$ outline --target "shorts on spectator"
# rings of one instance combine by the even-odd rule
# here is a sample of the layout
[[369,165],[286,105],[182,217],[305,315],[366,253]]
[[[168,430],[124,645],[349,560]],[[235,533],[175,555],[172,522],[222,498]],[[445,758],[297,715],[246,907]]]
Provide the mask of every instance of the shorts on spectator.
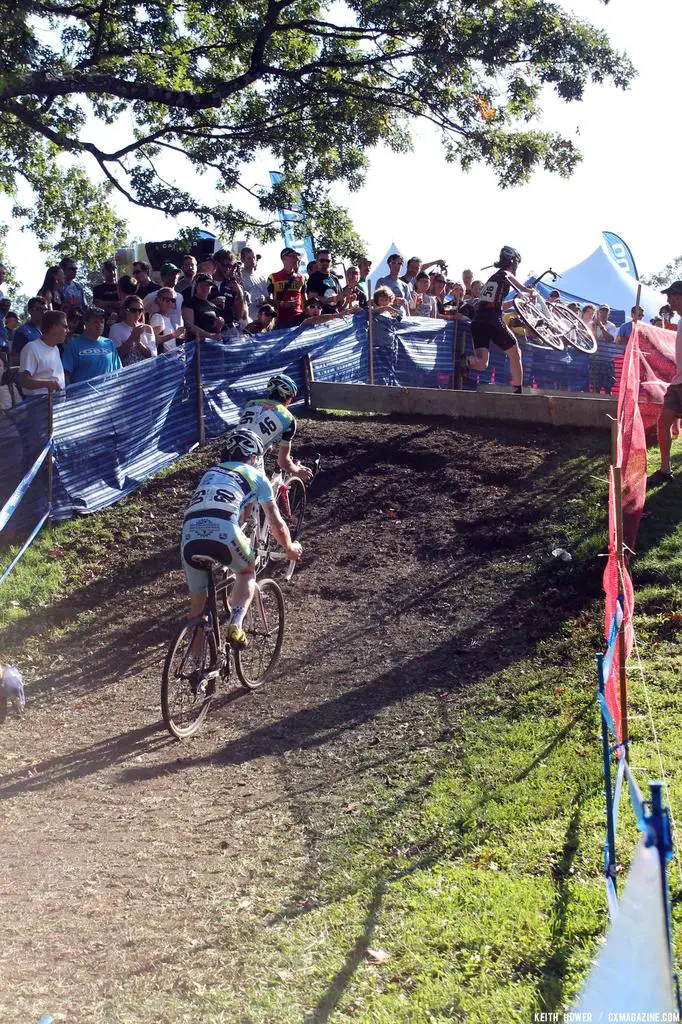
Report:
[[181,562],[188,588],[191,593],[200,593],[208,588],[209,571],[191,564],[193,557],[199,555],[211,558],[221,565],[237,573],[245,571],[253,567],[255,560],[255,555],[247,538],[238,524],[208,517],[193,519],[184,523],[181,541]]
[[506,326],[502,320],[485,322],[474,319],[471,325],[471,330],[474,349],[481,348],[490,348],[491,342],[495,343],[502,351],[506,351],[514,347],[517,343],[516,337]]
[[682,384],[670,384],[664,397],[663,407],[673,412],[682,417]]

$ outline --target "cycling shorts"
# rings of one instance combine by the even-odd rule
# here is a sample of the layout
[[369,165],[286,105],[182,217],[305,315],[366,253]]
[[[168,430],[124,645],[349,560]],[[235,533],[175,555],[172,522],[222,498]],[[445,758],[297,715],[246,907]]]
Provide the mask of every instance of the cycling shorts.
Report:
[[181,562],[188,588],[191,593],[199,593],[208,589],[209,573],[208,568],[201,568],[191,563],[195,555],[213,558],[218,563],[237,573],[246,571],[254,567],[255,554],[245,534],[237,523],[207,516],[186,521],[183,525],[181,540]]
[[489,349],[491,342],[495,343],[502,351],[506,351],[514,347],[517,343],[517,339],[501,319],[486,321],[474,319],[471,325],[471,330],[474,349],[483,348]]

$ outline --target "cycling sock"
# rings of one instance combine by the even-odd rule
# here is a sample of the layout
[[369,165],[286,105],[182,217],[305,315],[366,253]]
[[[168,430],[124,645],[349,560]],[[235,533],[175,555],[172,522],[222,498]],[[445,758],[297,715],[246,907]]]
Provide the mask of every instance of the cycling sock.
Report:
[[230,619],[230,623],[235,625],[241,627],[245,617],[246,609],[244,606],[238,605],[232,608]]

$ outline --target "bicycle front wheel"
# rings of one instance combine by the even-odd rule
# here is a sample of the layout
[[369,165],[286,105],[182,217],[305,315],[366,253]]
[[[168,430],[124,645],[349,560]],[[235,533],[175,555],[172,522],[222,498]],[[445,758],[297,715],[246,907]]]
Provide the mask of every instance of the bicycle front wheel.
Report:
[[560,321],[564,330],[563,337],[566,343],[584,354],[596,354],[598,346],[597,342],[589,326],[585,324],[581,317],[562,304],[556,304],[554,308],[555,318]]
[[294,476],[279,493],[277,499],[277,505],[280,512],[289,529],[292,540],[297,540],[302,530],[304,516],[306,508],[306,489],[302,481]]
[[[185,625],[180,627],[169,648],[164,664],[161,687],[161,704],[163,719],[167,729],[176,739],[185,739],[196,733],[201,726],[208,712],[211,703],[218,658],[214,635],[200,627]],[[202,632],[200,652],[192,654],[192,646],[197,632]],[[193,646],[198,646],[198,639]]]
[[283,639],[285,620],[283,595],[277,583],[270,578],[258,582],[256,592],[249,608],[243,625],[248,641],[246,647],[234,647],[234,657],[236,673],[243,686],[251,691],[259,688],[271,675],[279,661]]

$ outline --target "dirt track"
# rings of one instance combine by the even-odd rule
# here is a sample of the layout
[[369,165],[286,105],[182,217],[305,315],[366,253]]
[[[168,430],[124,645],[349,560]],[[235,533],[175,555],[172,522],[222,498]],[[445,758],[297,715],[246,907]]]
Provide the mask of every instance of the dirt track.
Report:
[[[160,722],[158,684],[164,648],[184,605],[183,579],[177,567],[176,533],[197,470],[153,484],[141,497],[144,507],[155,511],[156,551],[138,558],[131,547],[125,570],[112,558],[112,569],[58,609],[63,628],[55,633],[35,619],[31,666],[17,649],[11,654],[27,669],[29,705],[23,720],[9,719],[0,733],[3,826],[0,841],[0,887],[4,924],[0,953],[2,1024],[25,1024],[50,1011],[71,1022],[108,1022],[110,1000],[141,1006],[163,991],[200,995],[202,980],[198,965],[239,989],[240,962],[230,941],[267,909],[258,903],[265,888],[277,885],[281,899],[294,898],[314,851],[315,829],[348,799],[345,784],[372,747],[378,758],[397,758],[407,742],[440,734],[456,711],[456,701],[443,705],[442,692],[463,693],[473,680],[514,661],[581,598],[578,592],[558,594],[546,569],[547,551],[560,540],[561,504],[572,491],[570,472],[558,483],[553,477],[566,453],[566,440],[556,433],[507,428],[499,441],[496,426],[470,428],[348,419],[301,423],[296,451],[322,453],[323,471],[311,492],[302,567],[286,594],[288,626],[281,674],[264,691],[251,696],[236,688],[218,698],[200,737],[181,745],[167,737]],[[595,440],[587,435],[569,442],[575,453]],[[148,1019],[131,1008],[129,1021]]]

